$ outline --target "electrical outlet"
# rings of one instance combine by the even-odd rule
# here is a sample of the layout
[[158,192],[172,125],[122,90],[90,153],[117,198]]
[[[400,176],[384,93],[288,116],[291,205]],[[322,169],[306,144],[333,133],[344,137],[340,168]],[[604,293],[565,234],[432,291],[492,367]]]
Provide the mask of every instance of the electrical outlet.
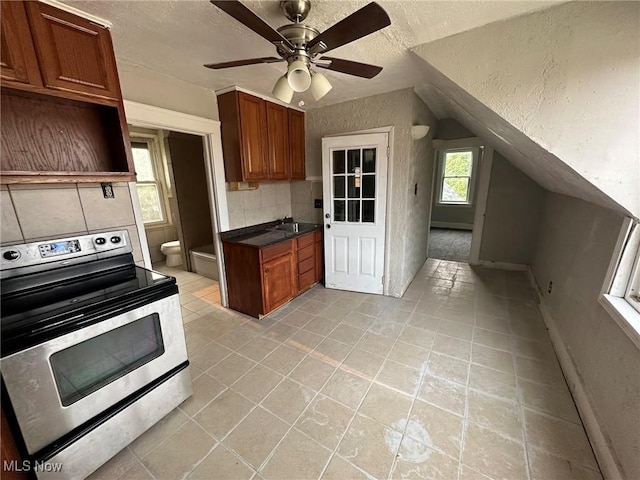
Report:
[[314,199],[314,208],[323,208],[323,200],[321,199]]
[[550,281],[548,287],[548,293],[550,294],[552,293],[553,283],[554,282]]

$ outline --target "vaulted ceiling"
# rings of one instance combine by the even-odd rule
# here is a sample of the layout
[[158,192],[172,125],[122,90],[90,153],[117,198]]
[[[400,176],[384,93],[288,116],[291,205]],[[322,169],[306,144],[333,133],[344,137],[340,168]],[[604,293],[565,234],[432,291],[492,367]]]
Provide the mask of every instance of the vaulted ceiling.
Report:
[[[283,64],[249,66],[215,71],[202,67],[207,63],[275,55],[273,46],[205,0],[128,1],[70,0],[64,3],[112,22],[112,34],[118,62],[141,66],[211,90],[237,85],[269,96],[276,80],[285,70]],[[304,100],[308,109],[352,99],[414,86],[420,83],[422,72],[409,48],[488,24],[542,9],[561,2],[553,1],[397,1],[379,0],[393,22],[391,26],[370,36],[333,51],[332,56],[380,65],[385,69],[375,79],[367,80],[332,72],[324,72],[335,87],[321,102],[317,102],[307,93],[296,95],[294,102]],[[322,31],[368,3],[364,0],[337,1],[333,0],[313,0],[307,23]],[[289,22],[281,12],[278,1],[245,1],[244,3],[275,28]]]

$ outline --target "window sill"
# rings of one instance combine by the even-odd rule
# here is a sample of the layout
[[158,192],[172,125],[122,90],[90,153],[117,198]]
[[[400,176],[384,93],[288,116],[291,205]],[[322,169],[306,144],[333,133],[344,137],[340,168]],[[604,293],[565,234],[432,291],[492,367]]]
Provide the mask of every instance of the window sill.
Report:
[[443,203],[437,202],[436,201],[435,206],[440,207],[448,207],[467,208],[472,208],[474,205],[471,203]]
[[624,298],[604,294],[599,297],[599,302],[603,307],[614,319],[625,333],[634,343],[640,349],[640,313],[633,308]]
[[144,223],[144,229],[146,230],[150,230],[167,228],[172,226],[172,224],[167,222],[162,222],[164,223]]

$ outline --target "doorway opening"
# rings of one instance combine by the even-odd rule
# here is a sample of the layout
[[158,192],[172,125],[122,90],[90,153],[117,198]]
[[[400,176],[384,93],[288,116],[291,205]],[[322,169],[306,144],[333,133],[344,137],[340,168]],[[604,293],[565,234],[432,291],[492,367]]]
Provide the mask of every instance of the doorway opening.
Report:
[[473,137],[453,140],[434,140],[435,160],[432,207],[431,211],[428,250],[428,258],[474,264],[478,264],[492,159],[492,148],[481,146],[480,139]]
[[[129,124],[134,162],[138,178],[136,183],[130,183],[130,190],[138,193],[134,206],[136,221],[146,267],[153,268],[157,265],[172,269],[172,275],[205,279],[208,283],[217,282],[218,298],[217,303],[227,307],[226,281],[224,270],[224,261],[220,254],[222,247],[218,232],[228,230],[228,209],[223,175],[215,173],[223,171],[222,153],[219,122],[125,100],[125,110]],[[175,266],[167,267],[168,255],[173,255],[171,262]]]

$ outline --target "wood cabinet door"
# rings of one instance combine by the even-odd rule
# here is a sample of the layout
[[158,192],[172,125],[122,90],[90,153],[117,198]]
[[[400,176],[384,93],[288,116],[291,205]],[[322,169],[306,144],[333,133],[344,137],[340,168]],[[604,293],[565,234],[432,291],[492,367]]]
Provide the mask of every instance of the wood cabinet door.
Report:
[[121,98],[114,55],[109,30],[90,21],[41,2],[25,2],[34,43],[39,61],[43,82],[46,87],[59,90],[77,92],[99,97],[119,100]]
[[293,298],[297,292],[296,285],[294,262],[294,257],[293,253],[289,253],[265,262],[262,265],[264,314],[268,313]]
[[247,181],[265,180],[269,178],[269,174],[267,160],[267,132],[266,109],[266,102],[262,99],[240,92],[239,91],[238,96],[240,131],[240,143],[242,164],[243,178]]
[[268,158],[270,178],[274,180],[288,180],[290,177],[290,160],[289,131],[288,108],[270,102],[266,102],[266,110],[268,141]]
[[3,81],[7,80],[29,85],[42,86],[42,81],[40,77],[40,71],[31,35],[24,3],[16,1],[1,1],[0,36],[0,76]]
[[291,179],[299,179],[304,180],[306,176],[305,161],[305,134],[304,113],[296,110],[288,109],[290,154],[291,168]]

